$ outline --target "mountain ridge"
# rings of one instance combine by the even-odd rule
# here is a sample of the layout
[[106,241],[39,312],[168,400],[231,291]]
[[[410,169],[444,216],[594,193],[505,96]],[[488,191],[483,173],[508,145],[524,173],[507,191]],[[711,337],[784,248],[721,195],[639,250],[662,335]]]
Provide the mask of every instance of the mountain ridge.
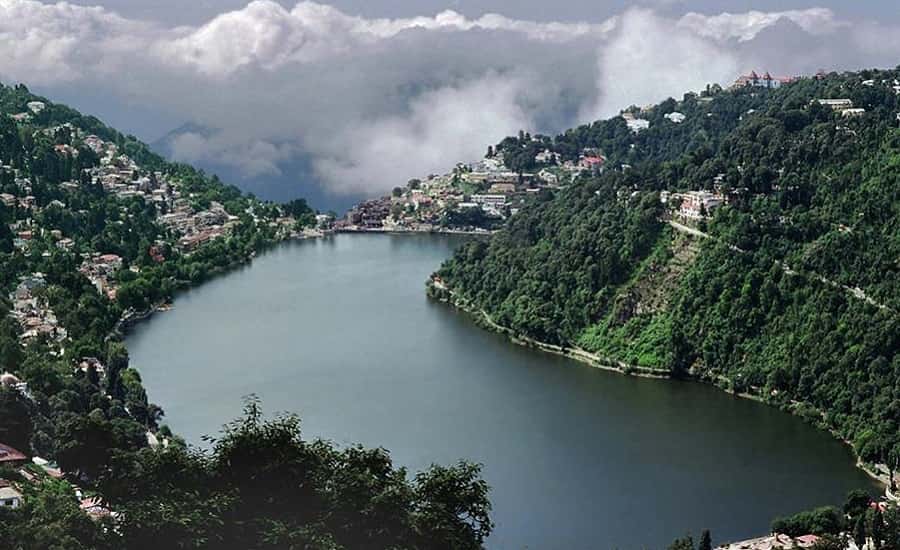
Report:
[[[645,108],[630,107],[621,116],[572,129],[555,137],[550,149],[568,160],[595,148],[606,158],[606,172],[582,178],[550,198],[524,207],[490,243],[469,243],[435,273],[428,293],[485,313],[514,334],[565,348],[579,348],[628,365],[708,381],[738,394],[747,394],[800,415],[851,443],[861,458],[893,472],[900,453],[897,425],[900,420],[900,360],[898,354],[900,323],[900,190],[897,167],[900,162],[899,72],[874,70],[810,77],[773,89],[750,86],[725,91],[717,87]],[[527,169],[531,159],[518,153],[530,144],[510,137],[497,147]],[[676,268],[680,238],[692,240],[693,258]],[[676,237],[667,222],[689,225],[694,236]],[[676,112],[685,116],[679,124],[665,117]],[[629,123],[636,118],[648,121],[648,129]]]

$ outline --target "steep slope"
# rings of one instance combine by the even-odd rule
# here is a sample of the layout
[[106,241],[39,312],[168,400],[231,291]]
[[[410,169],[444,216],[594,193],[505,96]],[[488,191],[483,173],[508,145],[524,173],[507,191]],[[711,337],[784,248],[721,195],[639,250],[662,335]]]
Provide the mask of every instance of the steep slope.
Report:
[[[900,149],[898,71],[866,71],[799,80],[774,90],[751,87],[725,91],[713,89],[595,123],[540,142],[567,160],[577,160],[580,153],[605,156],[607,169],[600,175],[582,177],[550,199],[529,205],[489,242],[467,244],[436,273],[444,294],[526,337],[585,350],[618,361],[704,379],[796,411],[854,443],[864,459],[892,463],[900,454],[900,316]],[[497,147],[524,170],[534,167],[532,143],[509,137]],[[634,133],[629,119],[647,119],[650,128]]]
[[22,506],[0,506],[0,533],[5,547],[33,550],[49,548],[110,549],[191,548],[478,548],[491,530],[487,489],[474,464],[430,468],[412,479],[382,449],[344,448],[300,439],[299,420],[291,415],[264,422],[258,402],[249,401],[245,417],[229,425],[210,453],[187,447],[161,423],[162,410],[151,403],[121,341],[121,327],[172,298],[175,289],[199,283],[283,239],[295,236],[316,218],[302,198],[283,205],[262,202],[186,165],[165,162],[145,145],[71,109],[31,94],[24,86],[0,87],[0,394],[0,443],[17,448],[0,456],[0,486]]

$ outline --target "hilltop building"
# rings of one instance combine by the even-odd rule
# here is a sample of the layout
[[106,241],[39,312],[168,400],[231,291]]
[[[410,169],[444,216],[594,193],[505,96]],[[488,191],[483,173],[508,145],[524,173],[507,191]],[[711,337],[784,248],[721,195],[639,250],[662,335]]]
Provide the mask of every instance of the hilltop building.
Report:
[[788,84],[797,80],[797,77],[773,77],[769,72],[765,72],[762,76],[758,75],[756,71],[752,71],[748,74],[739,76],[732,86],[733,88],[752,87],[771,89],[777,88],[784,84]]

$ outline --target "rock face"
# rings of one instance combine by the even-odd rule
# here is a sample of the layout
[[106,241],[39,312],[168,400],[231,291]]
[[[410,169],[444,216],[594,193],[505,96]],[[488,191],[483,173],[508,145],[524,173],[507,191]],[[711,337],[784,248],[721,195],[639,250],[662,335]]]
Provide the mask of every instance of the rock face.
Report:
[[613,326],[623,326],[635,316],[650,315],[664,311],[668,308],[673,296],[679,285],[682,277],[698,254],[699,246],[698,241],[682,235],[675,235],[665,247],[664,252],[650,259],[633,283],[620,291],[614,299],[612,322]]

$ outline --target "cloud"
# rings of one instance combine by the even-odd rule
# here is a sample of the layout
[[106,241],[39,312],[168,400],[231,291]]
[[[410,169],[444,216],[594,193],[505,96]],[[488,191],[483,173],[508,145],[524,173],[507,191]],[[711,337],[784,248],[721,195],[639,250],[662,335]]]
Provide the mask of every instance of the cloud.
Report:
[[279,164],[288,161],[301,152],[297,147],[289,143],[275,143],[261,139],[243,139],[235,140],[233,135],[222,131],[208,132],[199,132],[188,131],[174,134],[166,144],[175,160],[200,165],[212,164],[233,167],[249,177],[272,176],[283,175]]
[[246,180],[297,183],[291,170],[300,163],[311,168],[316,184],[335,194],[377,193],[417,176],[448,169],[458,161],[475,160],[490,144],[519,129],[549,133],[612,114],[631,104],[646,104],[715,82],[727,85],[739,72],[754,68],[775,74],[812,72],[820,68],[855,68],[862,64],[891,64],[900,52],[899,32],[876,22],[857,22],[851,27],[827,9],[709,15],[666,16],[647,9],[632,9],[600,23],[522,21],[491,13],[472,20],[451,10],[426,17],[379,19],[350,15],[328,5],[305,1],[288,8],[270,0],[258,0],[194,26],[172,26],[122,17],[109,10],[33,0],[0,0],[0,79],[27,82],[47,92],[89,93],[92,86],[121,101],[120,110],[136,103],[172,118],[218,130],[177,134],[168,141],[174,157],[238,175]]
[[598,51],[598,74],[597,87],[602,93],[597,103],[582,113],[582,118],[589,120],[613,116],[626,106],[634,104],[641,105],[657,102],[668,97],[680,97],[685,91],[702,89],[707,83],[726,82],[737,74],[739,65],[734,54],[704,37],[681,26],[674,21],[660,17],[647,10],[631,10],[625,14],[613,37]]
[[[408,113],[381,118],[336,134],[323,144],[314,166],[327,180],[337,183],[339,190],[356,191],[377,188],[384,189],[405,181],[413,175],[425,175],[439,167],[447,167],[449,159],[474,159],[485,153],[483,136],[487,127],[495,135],[508,135],[530,125],[532,121],[520,104],[519,96],[525,88],[519,78],[492,73],[478,80],[425,93],[413,101]],[[349,154],[333,155],[329,153],[347,149]],[[311,150],[317,151],[317,144],[309,144]],[[402,156],[403,162],[397,162],[398,156]]]
[[761,31],[774,25],[781,21],[791,21],[805,32],[814,35],[833,33],[850,24],[836,21],[834,13],[828,8],[811,8],[804,10],[792,10],[777,12],[768,12],[752,11],[737,14],[727,13],[710,16],[691,12],[685,15],[678,22],[679,27],[689,30],[697,35],[722,41],[732,39],[747,41],[754,39]]

